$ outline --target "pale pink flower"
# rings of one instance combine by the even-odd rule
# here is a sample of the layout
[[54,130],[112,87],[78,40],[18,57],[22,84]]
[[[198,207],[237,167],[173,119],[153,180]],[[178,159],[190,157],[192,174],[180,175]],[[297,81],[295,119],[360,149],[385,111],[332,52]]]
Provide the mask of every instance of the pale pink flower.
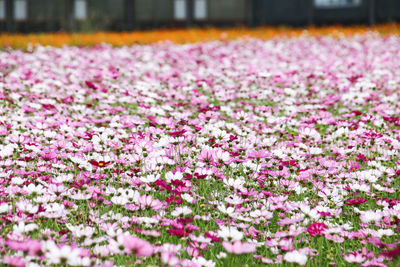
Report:
[[259,151],[254,150],[249,152],[248,152],[247,156],[252,159],[257,159],[266,158],[270,156],[272,154],[265,150],[257,150]]
[[198,154],[197,158],[198,160],[206,163],[210,163],[214,161],[213,154],[213,152],[205,149],[204,149]]
[[135,236],[133,236],[126,234],[128,235],[124,235],[123,244],[125,247],[125,251],[130,254],[134,254],[137,257],[146,257],[152,255],[154,250],[151,244],[148,242]]
[[146,209],[148,207],[153,210],[160,210],[162,207],[162,202],[157,199],[153,199],[151,195],[143,195],[138,198],[138,203],[142,209]]
[[360,263],[366,260],[366,258],[360,253],[355,252],[351,253],[347,255],[343,255],[344,260],[348,261],[346,262],[355,263]]
[[22,257],[17,256],[13,257],[11,257],[7,255],[5,255],[3,259],[3,262],[8,265],[11,266],[20,267],[24,267],[26,264]]
[[161,259],[162,263],[163,263],[169,266],[175,266],[179,263],[179,259],[180,258],[176,257],[175,253],[171,252],[161,252]]
[[288,252],[284,255],[284,260],[287,262],[291,262],[296,263],[300,265],[305,265],[307,261],[307,257],[305,254],[298,252],[300,251],[295,250],[294,251]]
[[222,244],[226,251],[230,253],[237,254],[251,253],[256,251],[256,245],[252,243],[238,241],[232,242],[224,241]]

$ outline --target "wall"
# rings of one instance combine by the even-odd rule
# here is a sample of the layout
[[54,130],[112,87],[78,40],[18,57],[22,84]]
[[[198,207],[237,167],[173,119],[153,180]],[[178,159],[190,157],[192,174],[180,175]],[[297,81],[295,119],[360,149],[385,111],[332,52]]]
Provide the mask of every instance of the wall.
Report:
[[215,22],[225,22],[225,21],[242,23],[246,22],[247,12],[246,13],[247,7],[246,0],[234,0],[236,1],[228,0],[208,0],[208,17],[210,21]]

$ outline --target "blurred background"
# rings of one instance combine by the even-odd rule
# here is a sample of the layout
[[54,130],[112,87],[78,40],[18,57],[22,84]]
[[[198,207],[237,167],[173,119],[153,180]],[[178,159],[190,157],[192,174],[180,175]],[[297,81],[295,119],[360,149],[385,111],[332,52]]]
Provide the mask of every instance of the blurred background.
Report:
[[81,31],[85,32],[98,31],[126,31],[165,28],[213,26],[235,26],[242,25],[251,27],[265,25],[283,25],[299,27],[310,25],[349,24],[363,24],[372,25],[378,23],[396,22],[400,21],[400,0],[0,0],[0,32],[46,32]]

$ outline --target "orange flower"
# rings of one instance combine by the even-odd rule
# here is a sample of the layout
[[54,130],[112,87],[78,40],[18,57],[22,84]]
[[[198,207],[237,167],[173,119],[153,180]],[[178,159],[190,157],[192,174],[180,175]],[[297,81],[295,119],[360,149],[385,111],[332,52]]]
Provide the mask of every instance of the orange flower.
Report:
[[375,33],[382,35],[400,35],[400,24],[392,23],[370,27],[364,26],[352,26],[348,27],[340,26],[316,27],[311,27],[303,29],[296,29],[288,27],[270,27],[266,26],[255,28],[240,27],[228,29],[207,28],[197,29],[176,29],[127,32],[118,33],[112,32],[82,33],[58,33],[36,34],[14,34],[4,33],[0,35],[0,46],[26,49],[30,47],[34,47],[39,44],[60,47],[64,45],[71,45],[92,46],[101,43],[107,43],[116,46],[139,44],[145,44],[163,41],[169,41],[175,43],[191,43],[215,40],[219,40],[223,41],[241,38],[250,38],[269,39],[279,37],[294,37],[302,35],[313,36],[324,36],[328,35],[337,38],[356,34]]

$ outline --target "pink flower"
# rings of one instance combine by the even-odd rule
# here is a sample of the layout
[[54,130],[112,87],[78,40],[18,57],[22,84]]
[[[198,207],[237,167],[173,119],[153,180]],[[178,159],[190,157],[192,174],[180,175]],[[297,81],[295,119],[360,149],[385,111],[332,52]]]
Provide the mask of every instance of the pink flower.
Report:
[[252,151],[248,153],[248,157],[254,159],[252,158],[257,158],[261,159],[262,158],[266,158],[270,156],[270,154],[265,150],[254,151],[256,150]]
[[190,257],[196,257],[200,256],[200,250],[197,248],[191,246],[187,246],[189,247],[186,247],[186,250]]
[[161,259],[163,263],[169,266],[176,266],[179,262],[179,258],[177,257],[176,256],[174,252],[161,252]]
[[343,256],[344,260],[345,260],[350,263],[360,263],[364,261],[365,261],[366,258],[361,254],[356,252],[352,252],[352,253]]
[[345,239],[343,237],[336,235],[326,234],[325,237],[327,239],[337,243],[343,243]]
[[317,222],[313,223],[307,228],[307,231],[312,237],[318,235],[322,235],[326,228],[327,228],[325,224],[324,223],[320,223]]
[[56,155],[55,151],[51,150],[47,148],[43,150],[40,155],[41,155],[41,158],[45,160],[52,160],[56,158],[57,158],[57,153]]
[[146,209],[146,207],[150,207],[149,208],[154,210],[158,210],[162,208],[162,202],[157,199],[153,199],[151,195],[143,195],[138,198],[138,202],[140,206],[142,209]]
[[26,264],[23,259],[22,257],[11,257],[7,255],[5,255],[3,260],[4,262],[5,263],[10,266],[20,267],[24,267]]
[[209,163],[214,161],[213,152],[205,149],[203,149],[197,157],[199,161],[202,161],[206,163]]
[[239,240],[234,242],[233,243],[225,241],[222,244],[226,251],[227,251],[230,253],[237,254],[241,254],[255,252],[256,250],[256,245],[251,243],[243,242],[239,241]]
[[123,240],[123,244],[125,247],[126,251],[130,254],[135,254],[136,257],[146,257],[152,255],[154,250],[151,244],[150,243],[135,236],[127,235],[125,235]]

